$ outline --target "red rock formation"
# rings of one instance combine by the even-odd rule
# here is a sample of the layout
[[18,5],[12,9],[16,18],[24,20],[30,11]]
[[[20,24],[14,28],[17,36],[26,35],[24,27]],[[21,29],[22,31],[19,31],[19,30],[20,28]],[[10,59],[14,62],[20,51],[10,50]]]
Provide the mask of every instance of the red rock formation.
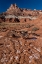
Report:
[[[23,9],[16,6],[18,5],[14,4],[16,5],[12,4],[7,11],[1,14],[0,13],[0,60],[0,64],[42,64],[42,11],[39,11],[35,9],[33,10]],[[3,23],[1,23],[1,22],[5,22]]]
[[[26,22],[31,21],[36,19],[34,18],[38,19],[36,18],[42,14],[42,11],[38,10],[34,10],[26,9],[19,8],[16,4],[10,4],[12,5],[8,8],[10,9],[7,9],[7,11],[1,14],[0,15],[0,22],[15,22],[14,20],[15,18],[19,20],[21,22]],[[14,16],[16,17],[11,17]],[[10,18],[9,16],[10,14]],[[19,21],[15,21],[17,22]],[[8,16],[7,17],[7,15],[8,15]],[[19,16],[21,17],[18,17]]]

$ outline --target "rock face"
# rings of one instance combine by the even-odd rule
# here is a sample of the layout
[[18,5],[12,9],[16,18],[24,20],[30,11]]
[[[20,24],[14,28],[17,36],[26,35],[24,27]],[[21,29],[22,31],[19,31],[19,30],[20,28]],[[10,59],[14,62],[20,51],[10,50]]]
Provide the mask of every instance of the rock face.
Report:
[[[8,8],[10,9],[7,9],[7,11],[1,14],[0,15],[0,22],[13,22],[14,24],[15,20],[14,19],[18,20],[16,19],[18,19],[20,23],[21,22],[26,22],[30,21],[34,20],[38,18],[38,16],[42,14],[42,11],[40,10],[36,10],[24,9],[20,8],[15,4],[10,4],[12,5]],[[17,22],[19,22],[17,21],[15,21]],[[26,18],[26,21],[25,20]],[[27,19],[28,19],[28,20],[27,21]],[[21,21],[22,20],[24,21]]]
[[35,10],[37,9],[32,10],[19,8],[16,4],[10,4],[12,5],[8,8],[10,9],[7,9],[7,11],[1,14],[0,15],[0,64],[42,64],[42,11],[40,10]]
[[8,14],[12,14],[16,15],[21,12],[19,8],[18,8],[16,4],[10,4],[12,5],[8,8],[10,9],[7,9],[6,13]]
[[34,15],[38,15],[40,13],[36,10],[32,11],[34,10],[32,10],[19,8],[16,4],[10,4],[12,5],[8,8],[10,9],[7,9],[6,13],[9,14],[13,14],[17,16],[22,16],[20,15],[24,16],[28,16],[29,14],[29,16]]

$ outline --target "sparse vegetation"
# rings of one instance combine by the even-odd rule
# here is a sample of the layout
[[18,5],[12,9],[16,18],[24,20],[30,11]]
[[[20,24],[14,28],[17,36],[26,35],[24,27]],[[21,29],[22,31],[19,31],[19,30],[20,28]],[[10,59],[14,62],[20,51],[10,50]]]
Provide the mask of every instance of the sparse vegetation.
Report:
[[39,34],[33,33],[34,36],[41,36]]
[[27,28],[28,28],[32,27],[28,24],[26,27]]
[[36,27],[35,27],[31,29],[33,30],[31,31],[36,31],[40,29]]
[[20,31],[20,32],[24,37],[27,33],[27,31]]
[[26,28],[29,28],[35,25],[31,24],[33,25],[28,24],[27,26],[26,24]]

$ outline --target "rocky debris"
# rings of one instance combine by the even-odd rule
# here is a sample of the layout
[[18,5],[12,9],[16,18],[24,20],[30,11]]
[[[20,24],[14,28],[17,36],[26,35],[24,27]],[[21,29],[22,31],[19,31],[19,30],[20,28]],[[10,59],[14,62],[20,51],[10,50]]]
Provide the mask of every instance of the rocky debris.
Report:
[[9,31],[7,35],[7,36],[15,38],[20,38],[20,34],[15,31]]
[[[26,62],[26,63],[31,64],[31,63],[37,63],[38,61],[37,60],[42,59],[40,57],[41,56],[41,47],[36,48],[36,46],[34,44],[33,40],[31,43],[28,41],[22,38],[22,39],[20,38],[20,39],[14,39],[14,38],[10,38],[8,37],[8,38],[7,37],[2,38],[0,41],[1,43],[0,43],[0,50],[2,51],[0,53],[3,53],[1,54],[2,55],[0,59],[1,59],[1,63],[3,64],[3,63],[7,63],[7,64],[10,63],[11,64],[11,63],[18,63],[21,64],[22,63],[22,64]],[[6,39],[8,40],[6,41]],[[41,63],[42,63],[42,60]],[[4,49],[2,50],[2,49]],[[21,41],[20,41],[21,40]],[[3,43],[2,42],[3,42]],[[36,42],[35,43],[36,43]],[[20,43],[21,43],[21,44]],[[39,64],[40,64],[40,63]]]
[[33,33],[31,33],[35,36],[41,36],[39,34]]
[[5,32],[9,29],[3,27],[1,29],[0,27],[0,32]]
[[26,39],[30,37],[29,36],[28,31],[20,31],[20,33],[22,36],[22,37]]
[[24,36],[29,32],[26,31],[20,31],[20,33]]

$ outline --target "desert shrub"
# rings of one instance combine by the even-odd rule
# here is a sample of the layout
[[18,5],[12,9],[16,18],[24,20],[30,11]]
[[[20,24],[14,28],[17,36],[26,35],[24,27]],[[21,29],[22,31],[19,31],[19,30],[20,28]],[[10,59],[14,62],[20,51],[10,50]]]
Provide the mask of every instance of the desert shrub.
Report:
[[30,25],[33,26],[34,26],[34,24]]
[[20,31],[20,33],[24,36],[29,32],[26,31]]
[[35,27],[31,29],[33,30],[31,31],[36,31],[40,29],[36,27]]
[[26,27],[27,28],[28,28],[32,27],[28,24]]
[[31,33],[35,36],[41,36],[39,34],[33,33]]

